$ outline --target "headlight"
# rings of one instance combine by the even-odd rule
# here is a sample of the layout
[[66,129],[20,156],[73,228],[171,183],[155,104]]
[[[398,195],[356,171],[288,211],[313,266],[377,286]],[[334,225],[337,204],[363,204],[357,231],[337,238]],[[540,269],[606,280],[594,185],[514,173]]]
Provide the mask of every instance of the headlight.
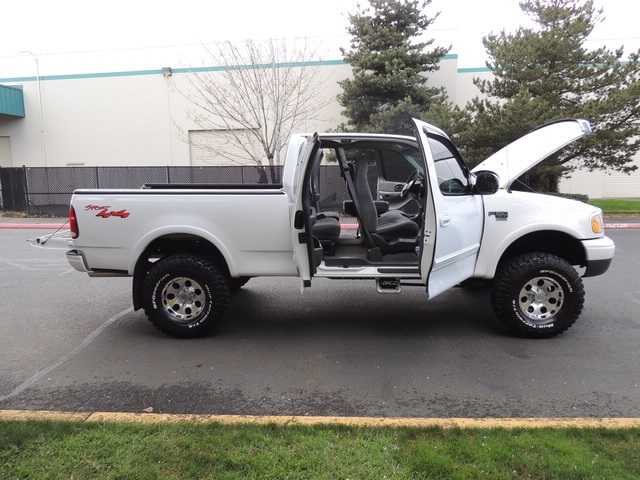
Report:
[[600,234],[604,232],[604,225],[601,212],[596,213],[591,215],[591,220],[590,220],[592,232],[596,234]]

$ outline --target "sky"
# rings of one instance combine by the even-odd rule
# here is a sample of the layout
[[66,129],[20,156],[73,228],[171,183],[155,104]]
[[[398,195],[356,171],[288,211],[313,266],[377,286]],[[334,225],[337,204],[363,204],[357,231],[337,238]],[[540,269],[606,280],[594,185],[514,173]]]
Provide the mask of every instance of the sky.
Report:
[[[349,47],[347,12],[356,12],[358,0],[244,0],[226,1],[111,0],[104,2],[85,0],[4,0],[0,12],[0,79],[35,75],[36,64],[42,76],[51,75],[156,69],[166,66],[177,68],[202,64],[202,44],[231,40],[275,38],[306,38],[318,46],[319,55],[326,60],[341,59],[339,47]],[[458,68],[484,67],[486,57],[481,38],[491,32],[512,31],[528,21],[518,6],[518,0],[433,0],[427,13],[431,16],[439,11],[440,15],[428,32],[438,46],[451,46],[450,54],[458,54]],[[640,49],[640,29],[637,24],[640,13],[640,3],[632,0],[596,0],[596,5],[604,7],[606,20],[595,31],[590,42],[594,46],[608,45],[613,48],[625,45],[626,52]]]

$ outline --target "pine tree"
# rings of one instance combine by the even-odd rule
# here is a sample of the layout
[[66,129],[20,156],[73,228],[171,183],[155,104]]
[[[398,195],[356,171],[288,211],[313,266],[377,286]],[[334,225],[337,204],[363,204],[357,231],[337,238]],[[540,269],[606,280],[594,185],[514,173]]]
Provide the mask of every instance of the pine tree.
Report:
[[369,0],[369,6],[363,8],[357,13],[349,16],[350,25],[347,30],[352,37],[350,50],[341,49],[344,59],[353,67],[353,77],[339,82],[344,92],[337,98],[349,123],[340,127],[344,130],[367,131],[383,131],[389,133],[407,133],[412,131],[411,116],[422,116],[433,106],[446,106],[446,96],[443,89],[428,86],[428,79],[425,73],[436,71],[441,58],[448,52],[449,48],[437,48],[427,51],[434,41],[420,38],[437,17],[429,17],[423,12],[432,0]]
[[589,51],[584,44],[594,28],[603,18],[603,11],[595,9],[593,0],[526,0],[519,3],[522,10],[537,24],[537,28],[518,28],[515,33],[490,34],[482,40],[489,55],[487,66],[494,72],[491,80],[474,79],[482,95],[465,107],[467,117],[458,141],[468,160],[479,161],[536,127],[553,120],[564,118],[584,118],[590,120],[595,130],[593,134],[550,158],[527,175],[527,185],[537,190],[555,191],[561,175],[576,168],[614,170],[628,173],[637,167],[629,164],[640,147],[640,52],[630,54],[627,61],[623,61],[624,53],[623,47],[613,51],[604,47]]

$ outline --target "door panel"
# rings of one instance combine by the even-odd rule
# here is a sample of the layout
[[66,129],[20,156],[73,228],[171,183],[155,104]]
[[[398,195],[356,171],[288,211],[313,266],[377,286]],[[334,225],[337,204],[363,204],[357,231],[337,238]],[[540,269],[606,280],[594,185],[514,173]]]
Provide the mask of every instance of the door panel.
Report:
[[286,158],[291,161],[292,156],[297,154],[296,172],[295,181],[297,186],[291,216],[291,237],[294,263],[296,264],[301,281],[301,289],[311,285],[311,278],[315,272],[314,251],[314,246],[311,227],[316,213],[311,204],[309,183],[310,179],[310,173],[309,162],[319,147],[318,135],[314,135],[308,138],[306,144],[301,143],[297,147],[297,153],[290,150],[295,147],[290,146]]
[[436,220],[437,238],[432,270],[429,280],[429,296],[433,297],[468,278],[473,274],[480,246],[483,225],[482,200],[480,196],[474,195],[451,197],[445,196],[435,192],[437,211]]
[[469,173],[456,149],[446,137],[428,131],[428,124],[414,119],[427,165],[428,181],[431,197],[433,218],[426,224],[424,245],[426,249],[430,245],[433,250],[432,257],[426,251],[423,257],[421,270],[426,281],[429,297],[433,297],[452,287],[471,276],[474,270],[481,242],[483,225],[483,207],[482,196],[471,194],[472,188],[469,182]]

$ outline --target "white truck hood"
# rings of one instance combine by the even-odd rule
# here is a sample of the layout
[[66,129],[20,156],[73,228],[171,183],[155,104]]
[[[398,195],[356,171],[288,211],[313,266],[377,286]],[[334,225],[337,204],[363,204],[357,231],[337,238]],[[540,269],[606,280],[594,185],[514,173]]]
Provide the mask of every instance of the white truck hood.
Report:
[[488,170],[496,173],[500,178],[500,188],[508,188],[512,182],[525,172],[565,146],[582,137],[592,133],[591,126],[587,120],[579,119],[569,119],[554,122],[541,127],[527,134],[503,148],[475,167],[472,172],[484,171]]

